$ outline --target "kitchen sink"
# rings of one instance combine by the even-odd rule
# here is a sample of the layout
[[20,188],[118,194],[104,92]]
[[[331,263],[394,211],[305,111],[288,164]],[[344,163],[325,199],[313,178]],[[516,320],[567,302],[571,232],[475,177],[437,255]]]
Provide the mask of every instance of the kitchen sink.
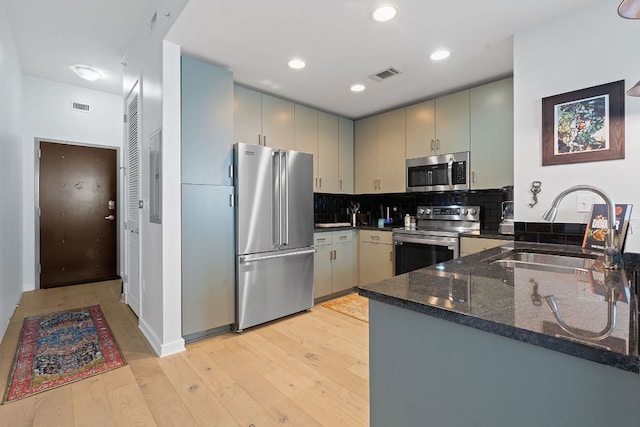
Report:
[[596,256],[591,256],[584,254],[569,255],[565,254],[561,255],[545,253],[518,251],[517,250],[507,252],[498,258],[494,258],[487,260],[490,264],[508,268],[523,268],[553,272],[566,273],[586,272],[592,268],[596,260]]

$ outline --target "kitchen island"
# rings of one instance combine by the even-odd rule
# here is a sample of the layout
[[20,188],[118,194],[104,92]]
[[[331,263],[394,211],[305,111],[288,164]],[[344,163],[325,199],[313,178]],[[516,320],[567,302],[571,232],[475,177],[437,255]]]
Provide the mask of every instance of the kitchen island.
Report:
[[[638,355],[638,313],[636,287],[629,283],[625,269],[605,273],[597,259],[591,269],[533,269],[523,265],[491,263],[514,251],[585,252],[579,247],[514,242],[476,254],[405,274],[360,288],[359,293],[370,299],[370,392],[371,426],[540,426],[569,426],[638,425],[640,418],[640,362]],[[547,301],[552,297],[557,306],[555,315]]]

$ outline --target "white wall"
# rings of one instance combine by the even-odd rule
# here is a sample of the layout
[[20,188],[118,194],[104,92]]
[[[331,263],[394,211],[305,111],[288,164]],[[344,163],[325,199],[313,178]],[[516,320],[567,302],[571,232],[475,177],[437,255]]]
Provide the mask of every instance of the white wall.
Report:
[[20,64],[8,20],[2,3],[0,5],[0,172],[0,240],[0,341],[3,337],[10,319],[22,294],[22,209],[22,155],[20,144],[22,95],[20,90],[22,77]]
[[[83,88],[24,75],[22,88],[23,98],[22,115],[23,119],[22,134],[22,187],[23,199],[22,203],[23,221],[22,230],[24,243],[23,252],[23,290],[28,291],[36,288],[35,264],[36,260],[35,201],[35,157],[36,149],[35,138],[39,138],[98,146],[119,148],[122,156],[123,124],[123,102],[121,97],[113,94]],[[71,109],[71,101],[91,104],[91,113],[79,112]]]
[[[175,139],[175,127],[163,130],[163,189],[162,224],[149,223],[149,212],[147,206],[141,211],[140,222],[141,255],[140,264],[142,293],[139,322],[142,331],[158,355],[164,356],[184,350],[184,341],[181,334],[181,261],[178,250],[176,256],[175,247],[180,245],[180,220],[181,200],[179,188],[180,182],[180,157],[172,157],[168,154],[175,150],[175,144],[179,147],[180,141]],[[141,188],[141,197],[145,202],[149,200],[149,160],[148,156],[150,136],[163,125],[163,39],[187,1],[183,0],[161,0],[152,4],[147,14],[147,20],[142,22],[136,38],[127,51],[124,60],[123,95],[127,95],[137,80],[141,83],[141,162],[140,166]],[[173,49],[169,48],[169,52],[178,52],[178,56],[172,55],[165,65],[172,70],[179,65],[179,47]],[[156,10],[159,16],[155,25],[152,29],[149,23]],[[172,183],[165,181],[170,176],[176,176],[177,194]],[[173,117],[174,121],[181,118]]]
[[[640,173],[640,98],[625,96],[625,140],[626,156],[624,160],[606,161],[542,167],[541,144],[541,98],[620,80],[626,80],[626,90],[640,79],[640,57],[637,46],[640,35],[640,21],[626,20],[617,15],[618,0],[602,0],[559,19],[515,35],[514,42],[514,159],[515,217],[516,221],[541,222],[541,216],[558,193],[572,185],[587,184],[601,188],[611,196],[616,203],[633,203],[632,225],[636,233],[627,237],[626,252],[640,252],[640,193],[638,187]],[[587,222],[587,214],[577,212],[575,193],[566,197],[560,206],[557,222]],[[538,196],[539,203],[532,209],[527,204],[531,202],[530,183],[535,180],[542,181],[542,191]]]

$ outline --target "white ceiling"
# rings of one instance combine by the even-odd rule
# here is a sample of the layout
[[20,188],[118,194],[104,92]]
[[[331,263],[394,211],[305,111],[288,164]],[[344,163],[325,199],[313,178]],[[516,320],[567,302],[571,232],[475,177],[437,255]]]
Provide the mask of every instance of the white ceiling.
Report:
[[[166,38],[181,45],[183,52],[232,70],[238,83],[337,114],[357,118],[509,75],[513,72],[512,35],[587,5],[597,0],[540,0],[530,1],[500,0],[391,0],[400,10],[393,22],[376,23],[369,17],[373,7],[386,2],[371,0],[190,0]],[[122,90],[121,60],[137,29],[148,23],[144,13],[150,0],[0,0],[7,12],[24,73],[53,80],[120,94]],[[97,82],[87,82],[74,75],[68,67],[77,63],[93,66],[103,71],[107,78]],[[367,77],[390,66],[398,67],[403,73],[378,83]],[[448,60],[435,64],[427,56],[441,46],[453,52]],[[287,68],[287,61],[296,55],[308,62],[306,69],[296,71]],[[358,95],[348,90],[356,82],[364,83],[368,88]],[[579,40],[558,41],[569,45]]]

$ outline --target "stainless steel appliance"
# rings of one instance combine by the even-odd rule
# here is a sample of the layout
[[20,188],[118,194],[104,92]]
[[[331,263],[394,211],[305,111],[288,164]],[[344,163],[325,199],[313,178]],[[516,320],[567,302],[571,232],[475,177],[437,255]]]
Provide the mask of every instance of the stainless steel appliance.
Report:
[[393,229],[394,274],[398,275],[459,257],[459,233],[480,230],[480,206],[453,206],[420,206],[417,210],[417,224],[415,229],[399,228]]
[[499,223],[498,230],[500,234],[504,234],[513,235],[514,233],[513,201],[502,201],[502,213],[501,222]]
[[451,191],[456,190],[469,190],[470,186],[470,167],[469,162],[470,156],[470,152],[461,152],[427,157],[408,159],[406,161],[407,192]]
[[236,198],[236,267],[237,285],[236,300],[237,304],[235,330],[239,332],[246,328],[308,309],[313,305],[313,226],[313,156],[309,154],[241,143],[234,144],[234,162]]

